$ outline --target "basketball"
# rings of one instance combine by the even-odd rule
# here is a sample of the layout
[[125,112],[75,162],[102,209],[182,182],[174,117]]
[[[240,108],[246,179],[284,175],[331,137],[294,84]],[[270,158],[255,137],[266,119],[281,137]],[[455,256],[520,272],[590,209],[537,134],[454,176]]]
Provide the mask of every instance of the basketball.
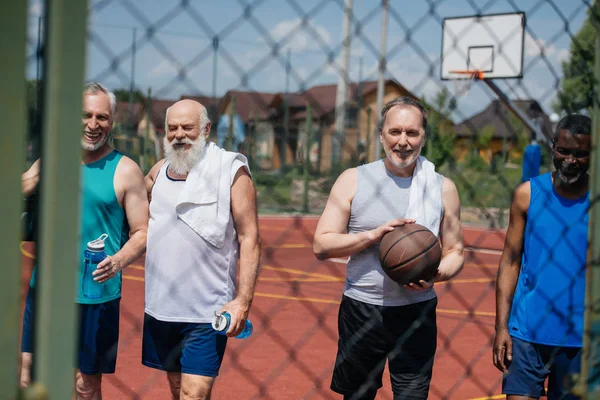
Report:
[[393,280],[402,285],[423,280],[428,281],[435,276],[441,259],[441,247],[435,234],[427,228],[418,224],[407,224],[398,227],[384,235],[379,245],[379,257],[383,271]]

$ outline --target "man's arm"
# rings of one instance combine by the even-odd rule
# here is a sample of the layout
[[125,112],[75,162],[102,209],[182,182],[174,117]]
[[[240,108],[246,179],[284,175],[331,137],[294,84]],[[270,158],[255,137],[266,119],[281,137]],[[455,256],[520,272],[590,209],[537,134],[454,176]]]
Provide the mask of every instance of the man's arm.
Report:
[[220,312],[227,311],[231,316],[231,325],[227,332],[227,336],[235,336],[240,333],[243,328],[253,301],[256,282],[258,276],[260,261],[260,243],[258,227],[256,192],[251,178],[247,170],[243,167],[236,172],[231,189],[231,211],[234,222],[240,248],[238,285],[235,299],[223,306]]
[[451,279],[457,275],[462,269],[464,265],[464,246],[460,218],[460,202],[458,192],[456,187],[452,180],[444,178],[442,193],[444,208],[444,215],[441,226],[440,233],[440,237],[442,244],[442,259],[438,268],[439,274],[436,281],[446,281]]
[[97,270],[93,274],[95,280],[101,283],[112,278],[120,271],[139,258],[145,251],[149,215],[148,200],[146,188],[143,175],[138,165],[132,160],[124,156],[119,163],[116,171],[115,184],[123,184],[123,200],[122,204],[130,229],[130,238],[118,252],[109,256],[104,260],[98,264]]
[[37,159],[26,172],[22,174],[22,193],[27,197],[31,196],[35,191],[39,182],[40,166],[40,159]]
[[343,172],[336,181],[332,189],[326,205],[317,225],[313,241],[313,251],[316,257],[320,260],[337,257],[345,257],[359,252],[380,241],[384,234],[391,231],[397,226],[413,222],[414,220],[399,219],[393,220],[375,229],[354,234],[347,234],[347,226],[350,216],[351,204],[357,189],[357,182],[358,176],[356,167]]
[[444,215],[440,227],[439,235],[442,247],[442,258],[436,276],[431,280],[427,282],[422,280],[418,283],[409,283],[404,287],[418,291],[429,289],[434,285],[434,282],[450,280],[458,274],[462,269],[464,265],[464,248],[460,218],[460,202],[457,189],[452,180],[444,178],[442,189],[442,196],[444,211]]
[[499,266],[496,284],[496,334],[493,351],[493,361],[495,366],[502,371],[506,371],[505,360],[512,361],[512,342],[508,329],[508,322],[515,290],[520,272],[527,212],[530,199],[530,182],[525,182],[516,189],[511,205],[509,225],[507,229],[504,247]]

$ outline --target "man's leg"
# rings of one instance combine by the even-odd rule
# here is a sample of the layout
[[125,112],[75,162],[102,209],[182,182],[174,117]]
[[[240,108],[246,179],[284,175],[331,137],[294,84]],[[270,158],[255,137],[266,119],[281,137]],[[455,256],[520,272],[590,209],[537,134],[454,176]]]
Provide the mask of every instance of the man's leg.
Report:
[[87,375],[78,370],[76,374],[76,383],[75,381],[76,396],[77,400],[102,400],[101,387],[102,378],[102,374]]
[[32,357],[32,353],[24,352],[21,355],[20,383],[20,388],[24,388],[28,387],[31,383],[31,377]]
[[542,353],[544,346],[539,345],[521,340],[513,336],[512,341],[513,350],[512,353],[513,357],[508,367],[508,371],[503,375],[502,388],[502,393],[507,395],[507,400],[520,400],[539,399],[539,397],[544,395],[544,383],[550,372],[546,364]]
[[198,400],[210,399],[212,388],[221,366],[227,342],[227,336],[217,333],[212,327],[210,323],[188,323],[182,331],[184,338],[182,343],[181,368],[181,385],[180,400]]
[[343,296],[338,315],[338,330],[339,334],[338,349],[330,388],[334,391],[343,395],[346,400],[367,400],[374,399],[378,390],[382,385],[382,377],[386,362],[387,342],[383,336],[382,315],[382,307],[365,303]]
[[35,301],[35,293],[34,289],[30,287],[27,294],[23,317],[23,323],[21,341],[21,357],[20,384],[21,388],[25,388],[31,384],[32,376],[32,366],[34,334],[35,312],[34,313]]
[[197,375],[182,373],[181,376],[181,389],[180,400],[209,400],[211,397],[212,388],[216,377],[212,377]]
[[115,299],[105,303],[89,305],[79,304],[79,321],[80,325],[78,347],[78,370],[76,375],[75,388],[78,400],[102,400],[101,392],[102,374],[114,374],[116,367],[119,333],[120,305],[120,299]]
[[390,307],[384,311],[383,323],[387,333],[393,337],[393,350],[388,354],[391,384],[395,399],[416,400],[424,400],[428,397],[437,343],[436,313],[437,297],[429,300],[404,306]]
[[180,372],[168,372],[167,374],[169,385],[173,400],[180,400],[181,386],[181,382],[182,378]]
[[574,385],[573,376],[580,373],[582,348],[553,348],[549,362],[551,365],[550,369],[551,371],[548,382],[548,400],[576,400],[580,398],[570,393]]

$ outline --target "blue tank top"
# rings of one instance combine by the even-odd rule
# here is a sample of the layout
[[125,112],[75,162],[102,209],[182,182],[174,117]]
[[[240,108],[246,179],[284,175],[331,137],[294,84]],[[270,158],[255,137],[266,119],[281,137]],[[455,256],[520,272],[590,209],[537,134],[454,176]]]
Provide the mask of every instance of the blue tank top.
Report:
[[[102,284],[104,292],[100,298],[89,299],[84,296],[81,290],[83,279],[90,279],[84,276],[84,259],[83,255],[89,241],[96,239],[105,232],[109,235],[105,242],[105,250],[108,255],[112,255],[119,251],[128,239],[129,229],[124,211],[118,201],[114,187],[114,177],[117,166],[122,157],[121,153],[115,150],[93,163],[81,165],[81,183],[80,200],[81,208],[79,244],[79,269],[77,283],[76,302],[82,304],[99,304],[121,297],[121,273]],[[35,268],[31,280],[31,287],[35,286]]]
[[557,194],[552,183],[551,173],[547,173],[530,180],[531,190],[530,202],[527,214],[521,270],[514,297],[509,322],[509,330],[511,335],[526,341],[553,346],[582,347],[584,314],[586,263],[588,243],[589,193],[575,200],[565,199]]

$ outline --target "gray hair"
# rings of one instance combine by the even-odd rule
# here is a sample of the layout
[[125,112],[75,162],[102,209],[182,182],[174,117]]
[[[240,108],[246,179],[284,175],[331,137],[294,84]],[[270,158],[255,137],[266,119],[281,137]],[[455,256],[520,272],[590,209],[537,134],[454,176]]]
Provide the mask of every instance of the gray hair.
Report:
[[428,112],[422,104],[418,101],[413,98],[406,96],[399,96],[390,101],[386,103],[381,112],[381,119],[379,128],[380,132],[383,128],[388,111],[395,106],[413,106],[417,108],[420,112],[422,117],[422,127],[426,133],[428,122]]
[[95,95],[94,94],[102,93],[106,94],[109,98],[111,111],[111,117],[114,117],[116,108],[116,96],[111,92],[103,85],[97,82],[89,82],[84,85],[84,93]]
[[[207,124],[211,122],[208,116],[208,113],[206,107],[199,103],[198,104],[200,105],[199,120],[199,130],[201,134],[203,130],[204,130],[207,125]],[[164,125],[165,135],[168,131],[168,114],[172,106],[171,106],[167,108],[165,115],[165,127]]]

